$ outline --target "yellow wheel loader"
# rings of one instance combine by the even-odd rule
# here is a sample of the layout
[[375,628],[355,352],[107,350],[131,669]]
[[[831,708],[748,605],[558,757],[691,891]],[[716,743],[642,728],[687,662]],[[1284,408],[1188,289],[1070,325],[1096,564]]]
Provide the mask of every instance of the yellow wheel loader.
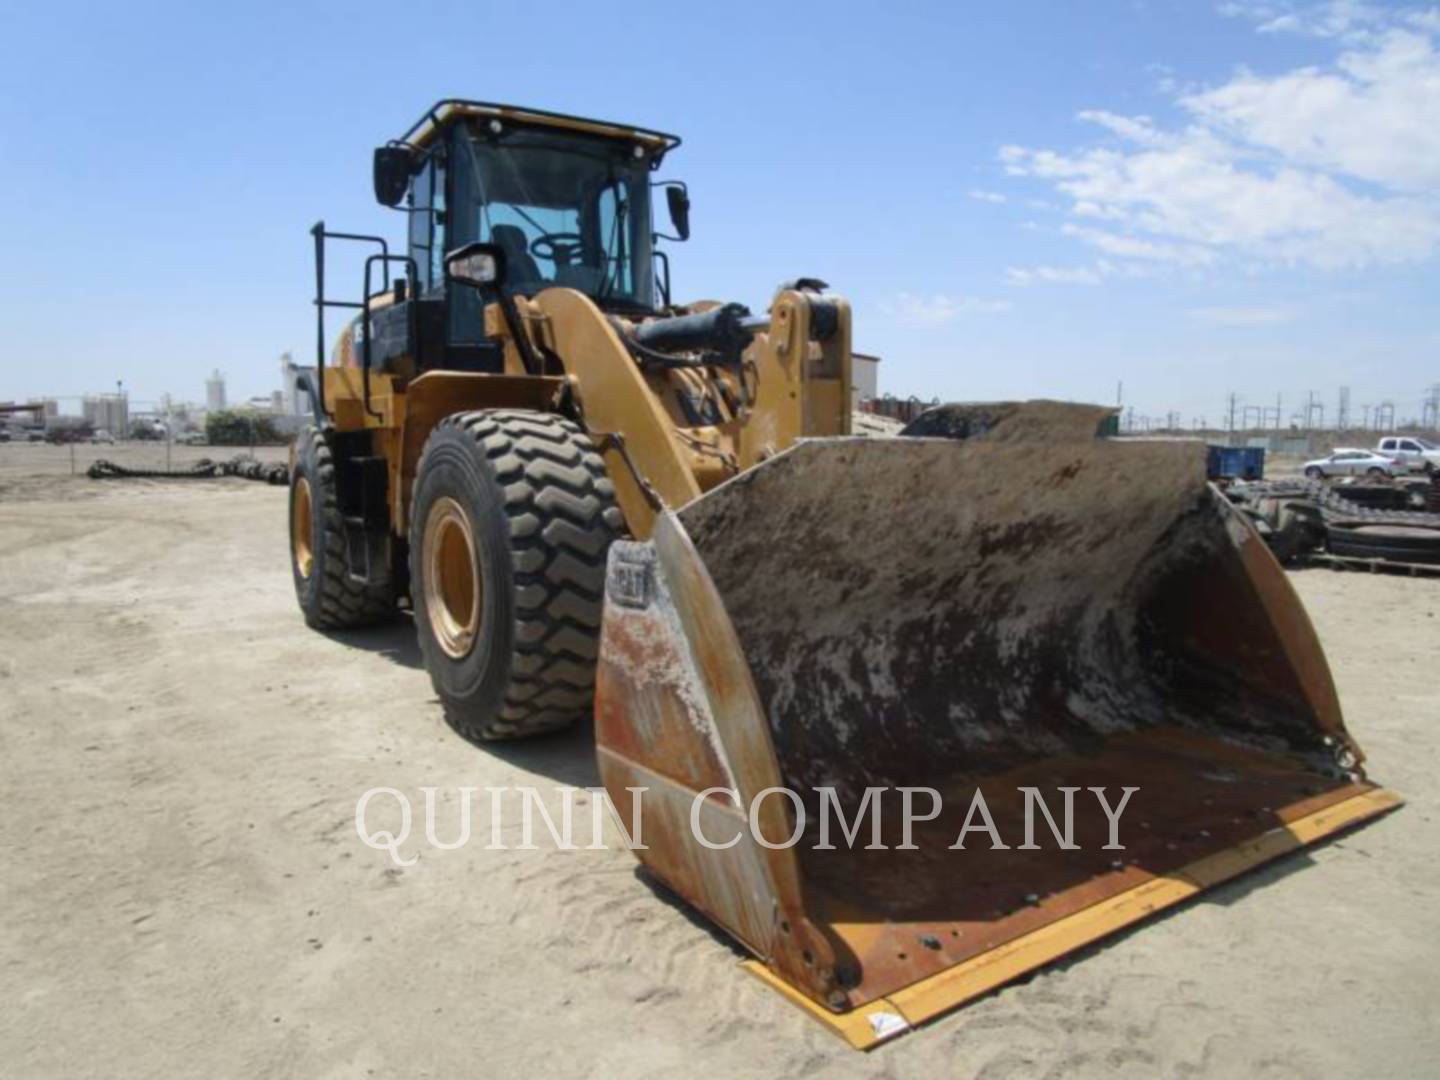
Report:
[[[652,177],[680,139],[646,129],[503,105],[447,100],[373,155],[376,198],[408,221],[403,252],[379,237],[315,229],[318,321],[313,426],[295,444],[290,515],[295,589],[309,624],[335,630],[386,619],[408,601],[428,672],[453,727],[476,741],[531,736],[593,717],[600,775],[646,869],[745,946],[754,972],[858,1047],[867,1047],[1242,871],[1392,808],[1400,800],[1366,781],[1315,632],[1282,571],[1252,527],[1206,479],[1203,444],[1107,438],[1112,409],[1044,402],[959,406],[928,412],[896,438],[851,437],[851,309],[814,278],[783,284],[759,314],[735,302],[675,302],[662,241],[688,238],[687,188]],[[339,300],[325,290],[328,247],[359,244],[365,266],[359,299]],[[354,309],[327,362],[325,313]],[[656,232],[651,201],[663,190],[673,235]]]

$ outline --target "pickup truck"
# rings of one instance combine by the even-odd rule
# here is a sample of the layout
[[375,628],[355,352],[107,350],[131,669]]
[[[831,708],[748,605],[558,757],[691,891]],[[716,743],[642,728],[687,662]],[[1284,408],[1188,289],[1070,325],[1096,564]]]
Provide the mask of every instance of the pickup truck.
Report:
[[1400,462],[1410,471],[1418,471],[1431,472],[1440,466],[1440,446],[1426,439],[1415,436],[1392,436],[1381,439],[1375,452]]

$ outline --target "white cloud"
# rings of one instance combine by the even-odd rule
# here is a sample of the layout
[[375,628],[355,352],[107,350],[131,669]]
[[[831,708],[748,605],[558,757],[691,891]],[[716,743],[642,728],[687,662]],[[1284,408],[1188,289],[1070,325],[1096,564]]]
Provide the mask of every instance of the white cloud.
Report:
[[1373,197],[1355,194],[1327,175],[1286,167],[1270,172],[1244,167],[1204,132],[1167,148],[1127,153],[1094,149],[1070,156],[1042,150],[1029,154],[1017,171],[1046,180],[1072,199],[1072,212],[1078,216],[1113,221],[1158,240],[1223,250],[1254,260],[1338,267],[1411,261],[1428,256],[1440,242],[1440,219],[1432,206],[1414,199]]
[[1191,266],[1208,264],[1216,258],[1211,249],[1195,245],[1176,245],[1135,236],[1118,234],[1090,227],[1068,223],[1062,226],[1061,233],[1081,239],[1107,254],[1117,258],[1146,260]]
[[1166,141],[1166,137],[1154,127],[1150,118],[1145,116],[1127,117],[1101,110],[1084,110],[1077,114],[1077,119],[1097,124],[1130,141],[1145,145],[1160,145]]
[[[1297,3],[1292,0],[1232,0],[1218,7],[1221,15],[1253,21],[1259,33],[1292,33],[1321,38],[1358,38],[1373,28],[1394,21],[1394,12],[1357,0],[1323,0],[1311,3]],[[1399,21],[1409,21],[1403,13]]]
[[1168,64],[1150,63],[1145,65],[1145,72],[1155,79],[1155,88],[1158,92],[1168,94],[1175,92],[1181,86],[1176,77],[1176,70]]
[[[1191,119],[1180,127],[1161,128],[1145,116],[1127,117],[1092,108],[1078,118],[1103,129],[1110,138],[1072,152],[1005,145],[999,155],[1007,174],[1044,181],[1067,200],[1073,221],[1063,232],[1118,261],[1120,272],[1139,263],[1202,266],[1228,259],[1248,264],[1297,264],[1333,268],[1405,263],[1429,258],[1440,244],[1440,53],[1416,21],[1429,12],[1382,15],[1360,4],[1334,4],[1312,9],[1246,4],[1227,6],[1267,27],[1293,15],[1314,33],[1342,40],[1336,61],[1326,68],[1306,67],[1271,76],[1242,72],[1215,88],[1179,96],[1175,102]],[[1045,279],[1042,267],[1020,273],[1025,284]]]
[[1181,98],[1179,103],[1203,123],[1249,145],[1274,152],[1286,162],[1352,176],[1385,186],[1419,191],[1440,185],[1440,60],[1427,35],[1397,30],[1386,33],[1374,46],[1343,53],[1333,71],[1304,68],[1271,78],[1242,73],[1219,88]]
[[998,192],[976,189],[972,189],[967,192],[968,197],[975,200],[989,203],[1000,204],[1008,201],[1007,196]]
[[942,325],[965,315],[1002,313],[1011,309],[1013,305],[1008,301],[987,299],[971,296],[951,296],[943,294],[918,295],[902,292],[890,300],[882,302],[879,306],[882,313],[905,326],[916,328],[924,328]]
[[1006,270],[1006,278],[1009,283],[1019,286],[1028,286],[1038,284],[1072,284],[1095,285],[1100,283],[1103,275],[1100,269],[1087,266],[1059,267],[1042,265],[1031,267],[1011,267]]
[[1297,315],[1292,309],[1281,307],[1209,307],[1190,310],[1188,314],[1191,318],[1211,325],[1244,327],[1279,324],[1293,321]]

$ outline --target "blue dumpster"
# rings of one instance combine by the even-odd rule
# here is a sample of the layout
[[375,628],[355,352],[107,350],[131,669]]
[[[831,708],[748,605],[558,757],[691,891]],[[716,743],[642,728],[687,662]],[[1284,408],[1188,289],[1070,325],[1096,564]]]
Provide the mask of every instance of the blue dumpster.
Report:
[[1231,479],[1258,480],[1263,478],[1265,451],[1264,447],[1236,447],[1209,445],[1207,457],[1207,474],[1209,479]]

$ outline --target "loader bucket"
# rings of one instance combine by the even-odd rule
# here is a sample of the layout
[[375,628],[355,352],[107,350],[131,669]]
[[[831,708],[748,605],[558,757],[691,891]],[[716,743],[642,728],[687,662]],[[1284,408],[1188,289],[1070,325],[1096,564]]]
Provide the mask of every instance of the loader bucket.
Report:
[[1106,409],[1034,402],[955,411],[946,438],[805,440],[676,511],[662,513],[650,541],[615,543],[610,554],[596,696],[598,759],[608,793],[647,870],[750,950],[752,970],[858,1047],[870,1046],[1247,869],[1398,805],[1399,799],[1365,781],[1318,640],[1284,573],[1251,526],[1206,479],[1203,444],[1097,438]]

